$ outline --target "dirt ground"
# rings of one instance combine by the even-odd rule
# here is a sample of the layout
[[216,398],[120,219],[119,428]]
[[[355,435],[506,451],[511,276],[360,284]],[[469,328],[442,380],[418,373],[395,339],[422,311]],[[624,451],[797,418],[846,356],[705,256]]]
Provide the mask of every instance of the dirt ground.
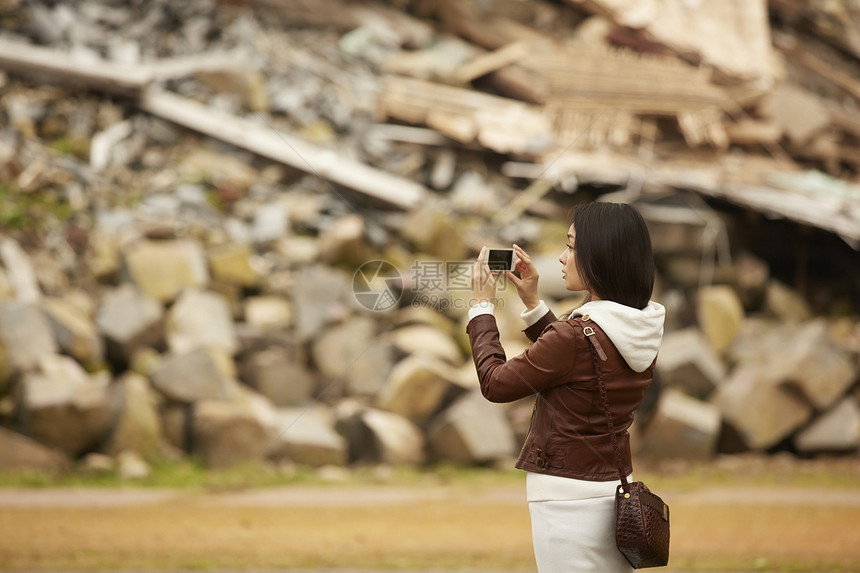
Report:
[[[363,485],[329,486],[292,486],[214,493],[178,489],[110,488],[0,489],[0,569],[22,571],[101,570],[347,570],[534,570],[528,513],[522,483],[486,486],[437,484],[424,486]],[[747,487],[713,485],[660,492],[672,508],[672,571],[860,571],[860,489],[848,487],[751,486]]]

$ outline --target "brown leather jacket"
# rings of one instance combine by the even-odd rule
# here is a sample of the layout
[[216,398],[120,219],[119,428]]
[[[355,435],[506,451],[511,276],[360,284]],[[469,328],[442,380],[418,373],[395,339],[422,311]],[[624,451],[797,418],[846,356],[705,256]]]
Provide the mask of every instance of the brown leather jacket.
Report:
[[596,336],[608,358],[601,364],[626,476],[632,473],[628,428],[652,378],[654,363],[643,372],[637,373],[630,368],[605,334],[587,315],[567,320],[557,320],[551,311],[524,331],[533,344],[519,356],[508,360],[500,343],[495,316],[479,315],[470,321],[467,328],[482,393],[491,402],[511,402],[537,393],[529,431],[516,465],[519,469],[558,476],[593,481],[609,481],[618,477],[618,465],[611,443],[589,344],[583,332],[583,322],[595,328]]

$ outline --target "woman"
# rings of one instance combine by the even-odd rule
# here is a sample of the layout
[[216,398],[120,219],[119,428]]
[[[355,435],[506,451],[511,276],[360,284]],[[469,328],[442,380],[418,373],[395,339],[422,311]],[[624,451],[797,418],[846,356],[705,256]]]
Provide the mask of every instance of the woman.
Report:
[[538,273],[528,254],[515,244],[520,276],[506,272],[526,307],[521,315],[526,323],[525,333],[533,343],[522,355],[506,361],[493,313],[496,276],[483,261],[484,248],[476,261],[473,282],[473,300],[467,328],[483,395],[492,402],[510,402],[537,393],[530,429],[515,467],[528,471],[526,480],[536,562],[540,573],[579,572],[629,572],[633,570],[615,546],[614,493],[619,482],[617,458],[611,444],[591,351],[591,347],[582,328],[591,326],[607,357],[602,369],[625,472],[629,476],[632,470],[628,429],[650,381],[663,332],[664,308],[651,300],[655,272],[650,239],[643,217],[628,204],[592,203],[578,208],[568,231],[567,244],[559,259],[566,289],[587,292],[586,302],[559,321],[538,296]]

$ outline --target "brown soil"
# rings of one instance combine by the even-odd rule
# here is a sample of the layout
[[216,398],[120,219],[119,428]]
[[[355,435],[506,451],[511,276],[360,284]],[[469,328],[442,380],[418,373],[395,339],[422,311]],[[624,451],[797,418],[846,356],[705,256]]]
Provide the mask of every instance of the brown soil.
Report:
[[[505,485],[479,488],[434,485],[425,487],[366,486],[322,487],[289,487],[218,494],[197,494],[180,490],[88,489],[0,490],[0,568],[24,570],[71,569],[247,569],[290,568],[534,570],[528,513],[522,487]],[[860,571],[860,489],[778,487],[710,488],[682,492],[662,492],[672,508],[672,568],[676,570]]]

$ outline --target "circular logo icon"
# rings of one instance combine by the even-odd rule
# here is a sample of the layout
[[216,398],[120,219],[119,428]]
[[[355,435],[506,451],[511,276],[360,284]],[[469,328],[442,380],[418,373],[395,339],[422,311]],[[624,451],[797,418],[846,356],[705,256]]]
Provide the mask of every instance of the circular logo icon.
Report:
[[364,308],[374,311],[384,311],[394,308],[401,298],[403,289],[403,279],[397,268],[389,262],[381,260],[374,260],[362,264],[355,273],[353,279],[353,292],[356,299]]

